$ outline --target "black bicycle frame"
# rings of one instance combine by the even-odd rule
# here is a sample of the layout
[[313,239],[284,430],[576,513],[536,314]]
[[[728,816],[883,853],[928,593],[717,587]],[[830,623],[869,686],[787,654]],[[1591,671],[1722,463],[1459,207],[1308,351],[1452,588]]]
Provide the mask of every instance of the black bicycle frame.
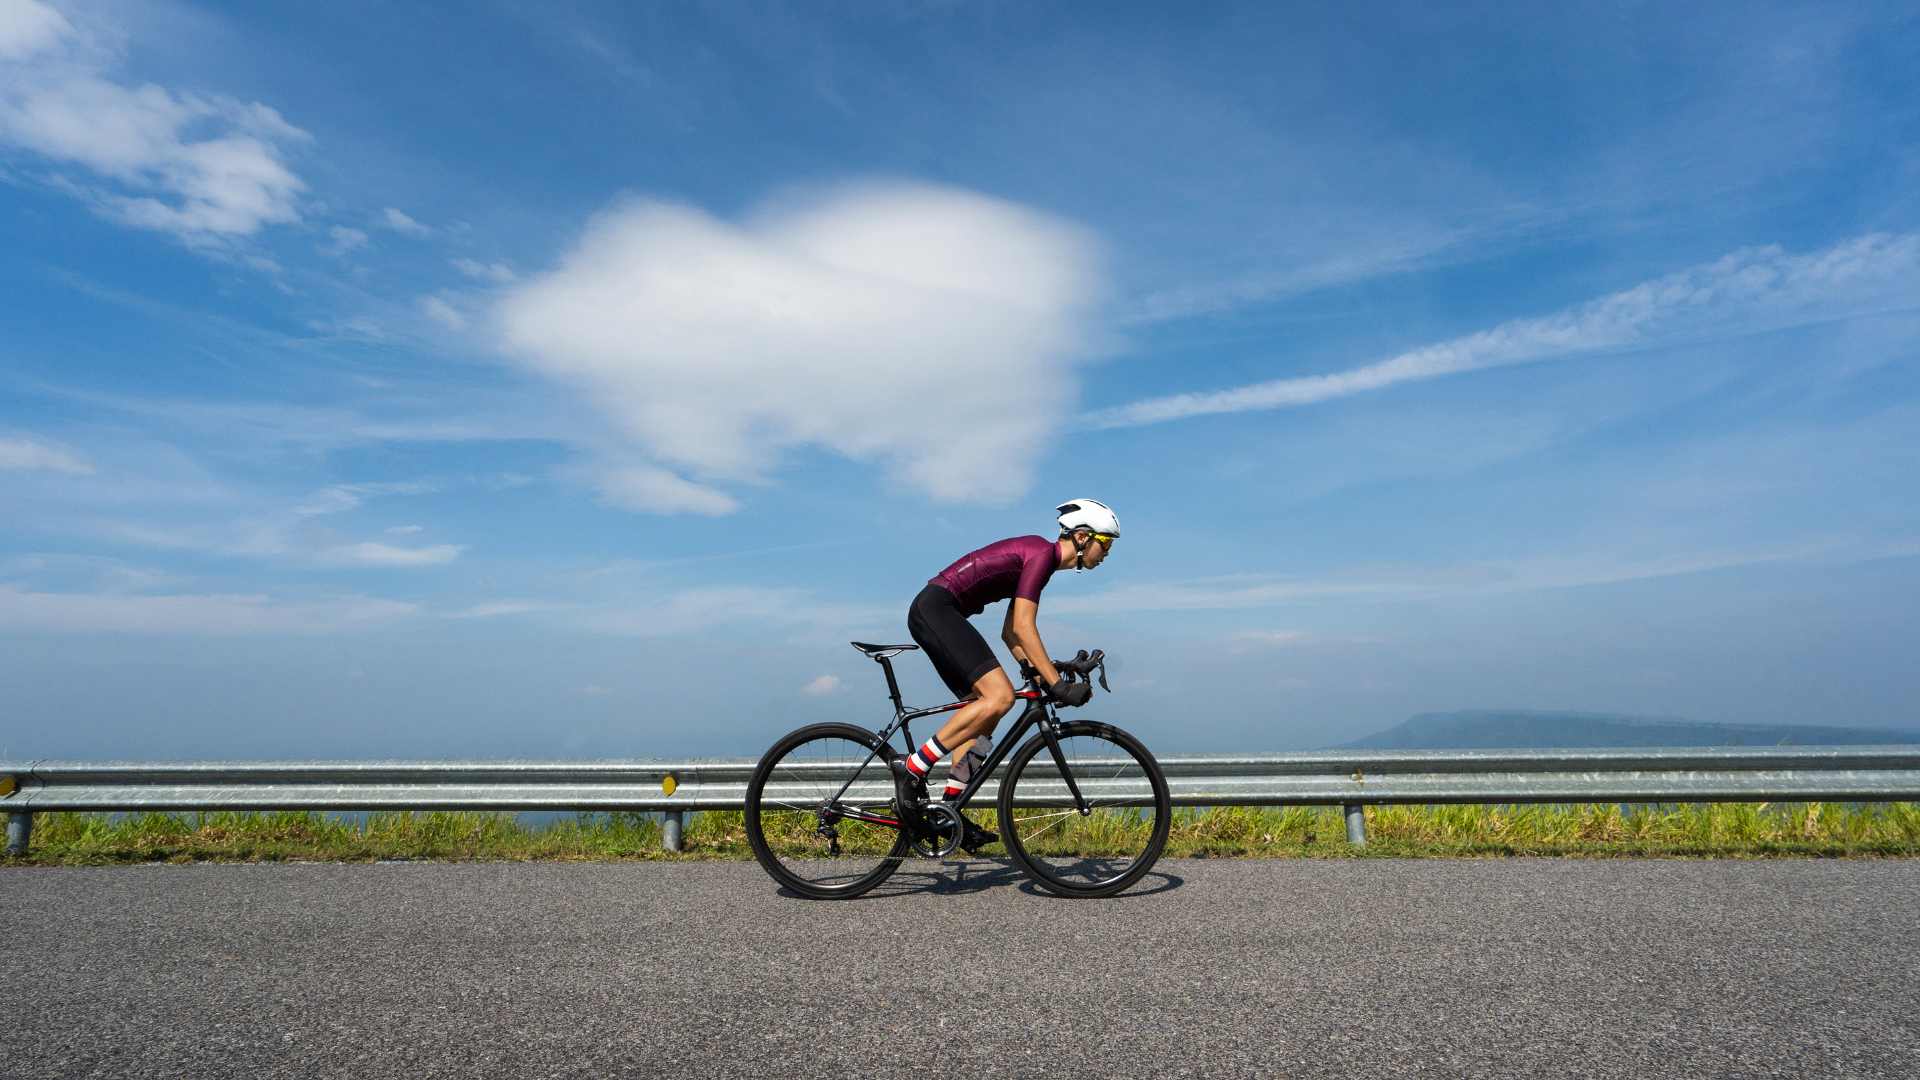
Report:
[[[1014,726],[970,778],[960,795],[950,803],[955,810],[963,809],[1010,751],[1017,746],[1030,728],[1038,727],[1074,801],[1074,807],[1081,816],[1092,813],[1066,764],[1057,736],[1058,721],[1045,697],[1029,680],[1029,688],[1015,693],[1017,698],[1026,700],[1027,704]],[[905,706],[888,656],[872,656],[883,668],[896,715],[894,721],[877,733],[884,745],[897,730],[904,734],[909,754],[915,750],[914,738],[908,725],[913,720],[958,710],[971,702],[964,700],[937,707],[909,710]],[[877,752],[872,751],[829,802],[837,804]],[[860,814],[861,818],[891,824],[896,822]]]

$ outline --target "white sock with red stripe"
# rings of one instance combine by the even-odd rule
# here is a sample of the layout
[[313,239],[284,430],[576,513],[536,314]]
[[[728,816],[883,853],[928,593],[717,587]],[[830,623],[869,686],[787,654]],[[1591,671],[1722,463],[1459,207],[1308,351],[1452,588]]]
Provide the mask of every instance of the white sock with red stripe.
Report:
[[907,756],[905,760],[906,767],[917,777],[924,780],[932,767],[950,752],[947,748],[941,745],[936,736],[930,738],[914,753]]
[[943,795],[944,801],[955,801],[964,791],[976,769],[983,767],[987,756],[993,744],[991,736],[983,735],[970,740],[964,753],[959,755],[950,770]]

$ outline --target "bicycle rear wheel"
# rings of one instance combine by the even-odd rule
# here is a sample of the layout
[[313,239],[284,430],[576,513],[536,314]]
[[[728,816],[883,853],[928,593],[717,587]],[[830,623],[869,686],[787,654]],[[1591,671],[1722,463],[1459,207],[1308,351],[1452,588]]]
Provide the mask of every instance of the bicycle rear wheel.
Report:
[[797,893],[814,899],[842,899],[862,895],[895,872],[909,848],[909,835],[898,826],[892,777],[886,761],[896,753],[872,731],[848,724],[828,723],[808,726],[788,734],[767,751],[750,778],[745,801],[745,829],[757,860],[776,881]]
[[[1003,840],[1012,859],[1041,886],[1059,895],[1085,898],[1111,896],[1133,885],[1150,870],[1164,848],[1171,820],[1170,796],[1163,773],[1147,747],[1123,730],[1098,722],[1073,722],[1060,724],[1057,737],[1067,769],[1064,775],[1042,734],[1035,734],[1013,755],[999,789],[998,812]],[[1070,774],[1090,812],[1081,815],[1065,781]]]

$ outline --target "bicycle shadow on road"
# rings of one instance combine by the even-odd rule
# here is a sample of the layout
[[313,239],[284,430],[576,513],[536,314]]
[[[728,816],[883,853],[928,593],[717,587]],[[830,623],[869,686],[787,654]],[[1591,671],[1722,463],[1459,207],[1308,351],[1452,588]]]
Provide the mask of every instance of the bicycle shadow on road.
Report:
[[[944,863],[938,868],[903,870],[856,900],[881,899],[923,893],[938,895],[963,895],[1012,886],[1027,894],[1047,899],[1064,899],[1039,887],[1009,860],[972,859],[956,863]],[[1110,899],[1123,900],[1153,895],[1182,887],[1186,881],[1179,876],[1151,870],[1133,887]],[[777,893],[789,899],[807,899],[780,887]]]

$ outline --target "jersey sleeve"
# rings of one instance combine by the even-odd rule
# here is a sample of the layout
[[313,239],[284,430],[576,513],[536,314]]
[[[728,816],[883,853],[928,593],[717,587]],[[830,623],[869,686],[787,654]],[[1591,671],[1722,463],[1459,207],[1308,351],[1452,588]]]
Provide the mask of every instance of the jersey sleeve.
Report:
[[1017,585],[1013,595],[1018,599],[1025,599],[1038,603],[1042,592],[1057,565],[1057,553],[1054,545],[1037,537],[1045,546],[1035,545],[1023,554],[1023,562]]

